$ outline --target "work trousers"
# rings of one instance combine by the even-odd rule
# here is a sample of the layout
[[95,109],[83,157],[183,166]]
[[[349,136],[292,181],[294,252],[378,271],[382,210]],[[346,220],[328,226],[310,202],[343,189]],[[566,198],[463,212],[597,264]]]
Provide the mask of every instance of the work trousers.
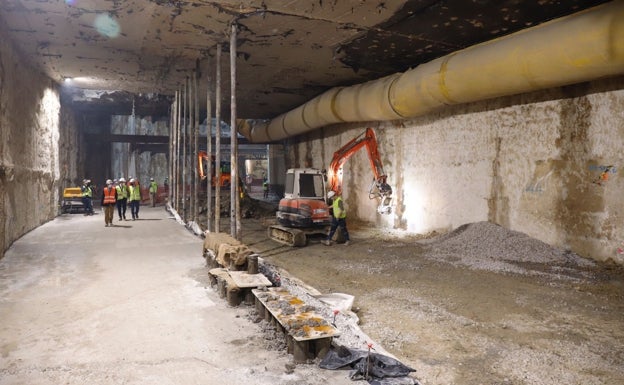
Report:
[[156,199],[156,192],[150,192],[150,203],[152,207],[155,207]]
[[92,203],[92,198],[88,197],[83,197],[82,199],[84,207],[85,212],[85,216],[87,214],[92,214],[94,213]]
[[133,200],[135,201],[130,201],[129,203],[132,216],[133,219],[138,219],[139,208],[140,202],[137,200]]
[[116,203],[120,220],[125,219],[125,217],[127,206],[127,198],[122,198],[124,199],[118,199]]
[[105,222],[105,224],[112,224],[113,220],[115,204],[108,204],[104,206]]
[[332,217],[332,221],[330,231],[327,240],[331,241],[338,227],[342,229],[344,236],[345,241],[349,241],[349,236],[347,228],[346,219],[347,218],[338,218]]

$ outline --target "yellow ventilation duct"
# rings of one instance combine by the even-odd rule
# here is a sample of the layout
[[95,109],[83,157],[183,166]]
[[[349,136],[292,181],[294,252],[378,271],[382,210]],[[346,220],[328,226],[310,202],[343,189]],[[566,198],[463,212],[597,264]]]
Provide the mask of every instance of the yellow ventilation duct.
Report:
[[443,106],[471,102],[582,82],[624,73],[624,1],[617,0],[612,2],[450,54],[405,72],[350,87],[331,89],[306,103],[264,124],[249,124],[240,126],[240,132],[252,142],[270,142],[301,134],[327,125],[344,122],[377,121],[412,118],[426,113]]

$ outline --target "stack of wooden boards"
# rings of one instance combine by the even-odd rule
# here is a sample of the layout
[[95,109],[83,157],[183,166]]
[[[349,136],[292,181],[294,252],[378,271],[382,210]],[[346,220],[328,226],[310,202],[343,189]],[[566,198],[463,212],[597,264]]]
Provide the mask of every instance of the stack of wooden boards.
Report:
[[262,274],[258,274],[258,255],[253,253],[248,247],[230,236],[222,233],[207,233],[203,247],[203,254],[210,268],[209,273],[212,286],[216,288],[221,298],[226,298],[229,306],[238,306],[243,302],[248,305],[255,305],[257,312],[284,334],[289,353],[293,354],[295,362],[305,362],[316,357],[322,358],[326,355],[331,345],[332,338],[339,335],[338,330],[316,312],[315,308],[292,294],[286,289],[282,287],[273,288],[271,282]]

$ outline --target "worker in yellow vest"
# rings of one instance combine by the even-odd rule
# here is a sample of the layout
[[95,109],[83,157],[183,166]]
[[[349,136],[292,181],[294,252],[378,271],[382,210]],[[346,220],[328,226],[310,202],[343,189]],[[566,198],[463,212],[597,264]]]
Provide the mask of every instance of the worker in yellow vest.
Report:
[[116,187],[117,193],[117,206],[119,218],[119,221],[126,220],[126,216],[127,202],[129,195],[128,187],[126,186],[126,182],[125,178],[120,178]]
[[140,186],[135,179],[130,179],[129,184],[129,196],[128,200],[133,220],[139,219],[138,213],[141,199]]
[[82,188],[81,186],[82,199],[85,213],[84,214],[85,216],[94,214],[93,205],[92,206],[93,191],[90,180],[84,178]]
[[150,202],[152,207],[155,207],[157,190],[158,190],[158,186],[156,182],[155,183],[154,178],[150,178],[149,192],[150,196]]
[[348,246],[350,242],[347,228],[346,219],[346,211],[342,197],[340,191],[329,191],[327,195],[329,199],[333,198],[332,209],[333,209],[332,220],[330,231],[327,238],[322,242],[329,247],[332,243],[332,239],[338,227],[341,227],[345,240],[344,246]]

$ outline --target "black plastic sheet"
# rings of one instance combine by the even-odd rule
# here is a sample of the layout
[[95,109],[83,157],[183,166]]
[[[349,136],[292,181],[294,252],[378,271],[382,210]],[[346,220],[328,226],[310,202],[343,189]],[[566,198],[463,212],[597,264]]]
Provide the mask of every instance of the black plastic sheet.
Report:
[[416,370],[405,365],[393,358],[372,352],[362,350],[352,349],[342,346],[332,348],[319,364],[321,368],[333,370],[351,368],[352,370],[349,375],[352,380],[366,380],[372,385],[419,385],[419,381],[407,376]]

